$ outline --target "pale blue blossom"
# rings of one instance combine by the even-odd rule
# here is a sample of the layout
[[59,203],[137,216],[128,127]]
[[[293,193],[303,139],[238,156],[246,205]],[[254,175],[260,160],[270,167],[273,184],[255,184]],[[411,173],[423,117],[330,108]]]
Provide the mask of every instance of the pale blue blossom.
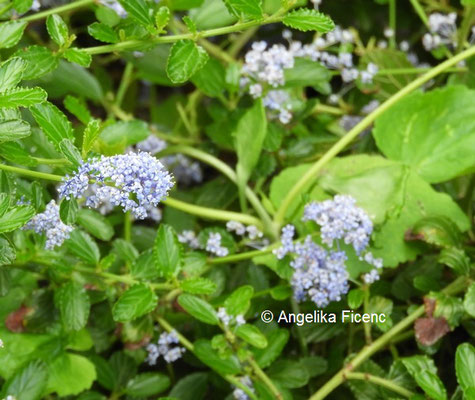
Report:
[[174,330],[169,333],[164,331],[160,336],[156,345],[152,343],[147,345],[146,350],[148,351],[148,355],[146,361],[150,365],[156,365],[157,361],[160,356],[164,358],[167,363],[171,363],[182,357],[182,354],[187,350],[179,345],[179,339],[177,334]]
[[221,240],[222,238],[220,233],[215,233],[211,232],[206,243],[205,249],[209,252],[216,255],[216,256],[221,257],[227,256],[229,252],[227,248],[221,245]]

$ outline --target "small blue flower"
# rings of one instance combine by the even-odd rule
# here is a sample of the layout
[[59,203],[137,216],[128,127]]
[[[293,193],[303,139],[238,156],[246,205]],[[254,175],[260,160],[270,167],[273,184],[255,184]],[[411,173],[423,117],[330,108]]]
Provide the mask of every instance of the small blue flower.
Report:
[[220,233],[215,233],[211,232],[209,235],[206,245],[205,249],[209,252],[221,257],[227,256],[229,252],[227,248],[221,245],[221,240],[222,238]]
[[179,338],[175,330],[171,332],[163,332],[160,336],[158,340],[157,344],[150,343],[146,348],[148,352],[147,360],[146,360],[149,365],[156,365],[158,357],[162,356],[167,363],[173,362],[182,357],[182,355],[186,350],[185,348],[178,346],[179,342]]

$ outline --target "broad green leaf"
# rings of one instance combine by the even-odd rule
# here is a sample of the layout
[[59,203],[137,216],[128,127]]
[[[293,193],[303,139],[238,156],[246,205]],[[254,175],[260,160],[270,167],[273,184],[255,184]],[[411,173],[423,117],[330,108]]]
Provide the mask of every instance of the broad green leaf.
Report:
[[63,223],[70,225],[74,224],[76,221],[78,209],[78,204],[76,199],[74,198],[70,198],[72,199],[63,199],[60,204],[60,212],[59,210],[60,217]]
[[315,10],[304,8],[300,8],[287,13],[284,17],[282,22],[287,26],[301,31],[316,31],[321,33],[325,33],[330,31],[334,29],[335,25],[331,18]]
[[154,22],[152,15],[152,11],[153,9],[149,6],[145,0],[119,0],[120,3],[129,14],[133,18],[138,22],[146,27],[152,26]]
[[70,139],[62,139],[59,144],[59,148],[61,152],[64,156],[73,166],[78,167],[82,162],[81,154],[77,148]]
[[91,264],[96,264],[100,258],[100,254],[99,249],[97,245],[93,239],[87,234],[77,229],[76,229],[71,233],[70,238],[67,242],[67,246],[72,253],[80,258],[85,261]]
[[194,344],[194,354],[205,364],[214,370],[223,375],[239,374],[240,370],[240,365],[238,359],[234,355],[226,358],[222,358],[212,347],[210,341],[203,339],[198,339]]
[[289,339],[290,334],[288,330],[284,329],[275,329],[267,334],[267,340],[268,344],[266,348],[262,349],[256,349],[254,352],[256,361],[261,368],[265,368],[269,366],[279,357],[287,343]]
[[236,168],[238,182],[241,198],[244,199],[244,193],[247,182],[252,172],[257,165],[262,149],[263,144],[267,131],[267,121],[263,104],[261,100],[256,100],[252,107],[247,110],[239,120],[233,134],[235,142],[235,147],[238,158],[238,162]]
[[83,157],[86,157],[87,153],[90,151],[96,140],[99,136],[101,132],[101,125],[99,120],[95,119],[90,119],[84,131],[83,138],[82,153]]
[[35,105],[41,103],[45,102],[47,98],[47,93],[42,89],[38,87],[34,88],[17,88],[8,90],[0,94],[0,107],[6,108],[25,107],[30,107]]
[[417,238],[434,245],[441,247],[456,247],[459,245],[461,238],[461,234],[456,224],[446,217],[438,216],[433,217],[427,217],[417,221],[412,230],[412,234]]
[[2,392],[5,397],[12,396],[16,399],[21,400],[37,400],[41,399],[46,385],[48,374],[47,369],[44,363],[38,360],[36,360],[29,363],[13,375],[5,384]]
[[46,25],[48,33],[51,38],[57,45],[61,47],[65,45],[69,39],[69,32],[68,28],[66,24],[60,16],[56,14],[52,14],[54,15],[49,15],[46,21]]
[[216,291],[217,287],[216,283],[208,279],[201,277],[197,277],[193,278],[187,279],[180,283],[180,286],[183,291],[194,294],[211,294]]
[[[139,120],[133,120],[131,121],[120,121],[106,127],[100,133],[99,137],[102,147],[111,146],[114,148],[125,147],[135,144],[145,139],[149,136],[149,132],[146,122]],[[90,127],[95,131],[96,127],[95,125]]]
[[348,302],[348,306],[352,309],[357,309],[362,305],[364,298],[364,291],[361,289],[353,289],[351,290],[350,290],[347,296]]
[[307,356],[309,357],[304,357],[300,359],[300,363],[304,365],[311,378],[312,377],[321,375],[326,372],[328,368],[328,364],[327,360],[322,357],[318,356]]
[[475,283],[472,283],[465,295],[464,302],[464,308],[467,313],[472,317],[475,318]]
[[155,240],[154,251],[154,257],[155,265],[161,276],[169,278],[168,277],[176,276],[181,269],[182,259],[182,247],[173,228],[171,226],[161,223]]
[[59,396],[75,396],[87,389],[91,387],[96,378],[96,371],[93,363],[85,357],[79,355],[67,353],[63,353],[48,365],[49,375],[47,390],[58,393]]
[[214,58],[210,58],[203,68],[194,74],[191,80],[200,90],[208,96],[213,97],[219,97],[223,93],[225,84],[225,70],[221,63]]
[[461,319],[463,315],[464,309],[463,303],[461,299],[456,297],[450,296],[443,293],[431,293],[428,297],[435,300],[435,308],[433,314],[434,317],[444,317],[447,321],[449,325],[452,330],[459,325]]
[[38,78],[52,71],[58,67],[58,58],[48,49],[42,46],[33,45],[20,50],[15,53],[15,57],[19,57],[27,62],[27,66],[23,73],[23,79],[29,80]]
[[121,259],[125,261],[130,263],[134,263],[137,258],[138,258],[139,254],[137,250],[133,245],[133,244],[124,239],[116,239],[113,243],[114,250]]
[[24,30],[27,25],[27,21],[9,21],[0,23],[0,48],[10,48],[16,45],[20,40],[23,34]]
[[151,288],[143,284],[137,284],[125,291],[114,305],[112,311],[114,320],[120,322],[125,322],[133,320],[143,315],[150,313],[157,306],[158,298]]
[[145,280],[151,280],[159,277],[159,274],[155,266],[153,255],[153,249],[149,249],[141,254],[131,265],[131,273],[133,277],[138,279]]
[[114,230],[110,222],[102,215],[96,211],[83,208],[79,210],[77,217],[77,223],[83,227],[89,233],[95,237],[101,240],[106,241],[110,240],[114,234]]
[[243,324],[236,328],[235,334],[246,342],[250,344],[255,347],[263,349],[267,347],[268,343],[266,337],[262,333],[256,326],[249,324]]
[[32,218],[35,212],[33,207],[24,205],[22,206],[17,206],[6,211],[0,218],[0,233],[10,232],[17,229],[21,227]]
[[285,79],[285,83],[284,87],[306,87],[310,86],[319,89],[328,84],[332,77],[330,71],[319,63],[305,58],[296,58],[294,66],[291,68],[284,70]]
[[170,385],[170,378],[166,375],[159,373],[150,372],[146,373],[139,374],[129,381],[125,390],[126,394],[130,396],[137,397],[147,397],[156,395],[166,390]]
[[4,159],[13,163],[25,166],[36,166],[37,162],[31,157],[29,152],[26,150],[24,145],[19,141],[11,141],[9,142],[3,142],[0,147],[0,156],[4,158]]
[[3,92],[7,90],[15,87],[22,80],[23,73],[26,68],[27,64],[23,59],[17,57],[13,57],[4,62],[0,66],[0,92]]
[[5,239],[4,238],[0,238],[0,266],[10,264],[15,260],[16,256],[15,248]]
[[[81,122],[86,125],[93,119],[84,101],[76,97],[69,95],[68,94],[65,98],[63,103],[66,109],[77,118]],[[84,136],[83,143],[85,139],[86,135],[84,132]],[[84,149],[84,143],[83,146]]]
[[249,285],[245,285],[238,288],[231,293],[227,298],[224,303],[224,305],[228,314],[233,315],[245,314],[245,312],[249,309],[251,300],[254,293],[253,287]]
[[87,29],[89,34],[96,39],[102,42],[109,43],[116,43],[119,41],[119,37],[113,28],[103,23],[94,22],[93,24],[89,25]]
[[243,16],[253,19],[257,19],[262,18],[262,2],[259,0],[223,0],[230,13],[234,15],[240,19]]
[[73,62],[83,67],[89,67],[92,61],[92,56],[81,49],[74,47],[70,47],[72,48],[68,48],[63,54],[63,57],[67,59],[68,61]]
[[470,398],[467,392],[475,389],[475,376],[474,372],[475,368],[475,347],[469,343],[463,343],[457,347],[455,358],[455,365],[457,380],[465,394],[467,399],[471,399]]
[[0,122],[0,143],[10,141],[15,141],[27,137],[31,134],[31,129],[30,125],[26,122],[22,120],[5,120]]
[[385,323],[377,322],[376,324],[381,331],[385,332],[391,328],[393,324],[391,317],[391,314],[393,310],[393,303],[390,299],[380,296],[372,296],[369,301],[368,308],[368,313],[385,314]]
[[57,294],[57,302],[60,312],[62,321],[67,331],[68,330],[78,331],[85,327],[87,323],[89,315],[90,307],[89,297],[84,288],[78,283],[71,281],[59,288]]
[[72,125],[62,111],[60,111],[54,104],[47,102],[46,103],[32,107],[30,110],[36,121],[52,144],[61,152],[60,144],[63,139],[69,139],[74,140]]
[[205,323],[209,324],[214,325],[218,324],[219,320],[216,312],[212,306],[208,303],[200,298],[189,294],[183,294],[178,297],[178,302],[183,309],[195,318]]
[[472,150],[475,146],[475,122],[472,117],[475,111],[475,91],[461,86],[451,86],[434,90],[426,93],[418,92],[406,97],[388,110],[376,120],[373,132],[378,148],[390,159],[401,161],[413,167],[421,177],[432,183],[445,181],[474,170],[475,164]]
[[209,58],[208,54],[202,47],[197,45],[192,40],[186,39],[175,42],[171,49],[167,62],[167,74],[171,81],[176,84],[183,83],[190,79],[196,72],[203,68]]
[[33,1],[34,0],[13,0],[13,5],[15,10],[20,14],[26,13],[31,8]]
[[204,400],[207,392],[208,373],[202,372],[196,372],[187,375],[181,379],[176,383],[172,389],[169,394],[170,397],[165,397],[158,399],[161,400]]
[[0,193],[0,217],[2,217],[8,209],[10,204],[10,196],[5,193]]
[[401,360],[408,371],[422,389],[432,398],[438,400],[446,400],[446,395],[445,389],[437,374],[437,369],[433,361],[428,356],[420,356],[416,356],[401,358]]
[[442,264],[446,265],[456,271],[460,275],[466,275],[470,273],[470,260],[469,258],[462,249],[454,248],[444,248],[441,252],[437,261]]
[[280,385],[286,388],[297,388],[305,386],[310,378],[310,376],[307,370],[300,362],[287,360],[279,360],[281,361],[274,362],[269,369],[268,374],[271,379],[276,382],[279,382]]

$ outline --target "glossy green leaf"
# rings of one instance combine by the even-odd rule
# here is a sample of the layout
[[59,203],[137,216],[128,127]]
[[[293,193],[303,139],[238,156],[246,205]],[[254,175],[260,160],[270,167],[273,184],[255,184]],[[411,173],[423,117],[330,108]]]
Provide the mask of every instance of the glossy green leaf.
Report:
[[5,239],[4,238],[0,238],[0,266],[10,264],[15,260],[16,256],[15,248]]
[[135,397],[147,397],[156,395],[166,390],[170,385],[170,378],[164,374],[158,373],[149,372],[147,373],[138,374],[138,375],[128,382],[125,391],[127,395]]
[[170,11],[168,7],[164,6],[161,6],[156,13],[155,18],[155,25],[159,33],[163,33],[165,31],[164,29],[168,24],[170,17]]
[[466,312],[473,318],[475,318],[475,283],[474,284],[473,282],[467,291],[464,298],[464,303],[463,303],[465,311]]
[[269,332],[266,336],[268,344],[266,348],[260,349],[256,349],[254,352],[256,361],[261,368],[265,368],[269,366],[279,357],[287,343],[290,335],[288,330],[283,329],[276,329]]
[[37,400],[41,399],[46,385],[48,374],[46,366],[43,362],[36,360],[30,362],[13,375],[5,384],[2,392],[5,397],[11,396],[19,400]]
[[89,67],[92,61],[92,56],[88,53],[81,49],[73,47],[72,47],[70,48],[69,48],[63,53],[63,57],[67,59],[68,61],[73,62],[81,66],[85,67]]
[[120,322],[125,322],[133,320],[152,311],[157,305],[158,299],[155,293],[147,286],[143,284],[138,284],[133,286],[123,293],[119,299],[114,305],[112,311],[114,320]]
[[364,291],[361,289],[353,289],[348,292],[348,297],[347,295],[348,301],[348,306],[352,309],[357,309],[362,305],[364,298]]
[[76,199],[74,198],[70,198],[72,199],[63,199],[60,204],[60,212],[59,210],[60,217],[63,223],[70,225],[74,224],[76,221],[78,209],[78,204]]
[[154,251],[154,257],[155,265],[161,276],[168,277],[176,276],[181,269],[182,257],[182,249],[174,230],[171,226],[161,223],[155,240]]
[[61,319],[65,328],[68,330],[78,331],[85,327],[89,316],[90,308],[89,296],[84,288],[80,284],[71,281],[59,288],[57,294],[57,302],[61,315]]
[[315,10],[304,8],[300,8],[287,13],[284,17],[282,22],[287,26],[301,31],[316,31],[321,33],[325,33],[331,31],[335,26],[335,25],[331,18]]
[[[413,167],[419,175],[429,182],[442,182],[474,170],[475,164],[471,151],[475,146],[475,122],[472,116],[475,111],[475,92],[459,85],[433,90],[426,93],[418,92],[406,97],[382,115],[376,120],[373,132],[378,147],[389,159],[401,161]],[[401,129],[395,129],[396,125]]]
[[14,141],[19,140],[30,135],[31,133],[31,129],[30,125],[26,122],[22,120],[5,120],[0,122],[0,143],[10,141]]
[[89,233],[95,237],[101,240],[107,241],[111,239],[114,234],[114,230],[110,222],[102,215],[98,212],[93,210],[83,208],[79,210],[77,217],[77,223],[83,227]]
[[27,65],[26,61],[18,57],[14,57],[7,60],[0,65],[0,92],[3,92],[7,90],[15,87],[21,81],[22,77]]
[[256,326],[248,324],[243,324],[236,328],[235,334],[246,342],[255,347],[263,349],[267,347],[268,343],[266,337],[262,333]]
[[194,353],[198,359],[211,368],[221,374],[227,375],[230,374],[238,374],[240,371],[240,365],[238,360],[235,356],[231,356],[226,358],[222,358],[212,347],[209,341],[204,339],[198,339],[194,344]]
[[97,245],[93,239],[87,234],[77,229],[71,233],[70,238],[67,242],[67,246],[72,253],[80,258],[85,261],[91,264],[96,264],[100,258],[100,254],[99,249]]
[[17,229],[21,227],[32,218],[35,212],[32,206],[17,206],[10,209],[3,214],[0,218],[0,233],[10,232]]
[[207,302],[196,296],[189,294],[183,294],[178,297],[178,302],[184,310],[195,318],[202,322],[209,324],[214,325],[218,324],[219,320],[216,312],[212,306]]
[[154,21],[153,22],[152,11],[153,9],[149,6],[145,0],[119,0],[120,3],[131,17],[141,24],[147,27],[153,25]]
[[167,69],[166,67],[167,74],[171,81],[176,84],[183,83],[190,79],[196,72],[203,68],[209,58],[208,54],[202,47],[197,45],[192,40],[186,39],[175,42],[172,47],[167,62]]
[[23,75],[23,79],[36,79],[52,71],[58,67],[58,58],[49,50],[45,47],[34,45],[15,52],[15,56],[19,57],[28,63]]
[[469,343],[463,343],[457,347],[455,358],[455,368],[456,372],[457,380],[460,385],[465,393],[467,399],[471,399],[470,398],[467,391],[471,390],[473,394],[473,391],[475,388],[475,376],[473,372],[475,369],[475,347]]
[[223,0],[228,10],[234,15],[239,18],[243,16],[253,19],[257,19],[262,18],[262,2],[259,0]]
[[0,107],[6,108],[25,107],[30,107],[46,101],[47,97],[47,93],[42,89],[37,87],[35,88],[17,88],[8,90],[0,94]]
[[62,139],[59,144],[59,148],[61,152],[64,156],[73,166],[78,167],[82,162],[81,154],[77,148],[70,139]]
[[116,43],[119,41],[119,37],[113,28],[103,23],[94,22],[93,24],[89,25],[87,29],[89,34],[96,39],[102,42],[109,43]]
[[454,270],[461,275],[466,275],[470,273],[470,260],[469,258],[462,249],[454,248],[446,248],[441,251],[438,260],[439,263],[446,265]]
[[201,277],[197,277],[193,278],[187,279],[180,283],[180,286],[183,291],[194,294],[211,294],[215,291],[217,287],[216,283],[208,279]]
[[274,381],[286,388],[299,388],[305,386],[310,378],[310,376],[307,370],[300,362],[288,360],[281,360],[273,363],[268,372],[269,377]]
[[233,315],[245,314],[245,312],[249,309],[251,300],[254,293],[253,287],[249,285],[245,285],[238,288],[231,293],[227,298],[224,303],[224,305],[228,314]]
[[52,14],[54,15],[49,15],[46,21],[46,25],[48,33],[51,38],[57,45],[61,47],[65,45],[69,39],[69,32],[68,28],[66,24],[60,16],[56,14]]
[[0,23],[0,48],[10,48],[16,45],[20,40],[23,34],[24,30],[27,25],[27,21],[9,21]]

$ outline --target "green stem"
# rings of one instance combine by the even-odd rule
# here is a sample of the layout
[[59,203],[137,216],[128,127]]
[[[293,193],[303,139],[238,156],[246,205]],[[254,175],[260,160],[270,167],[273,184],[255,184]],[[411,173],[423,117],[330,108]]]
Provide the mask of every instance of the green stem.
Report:
[[399,385],[390,380],[366,373],[350,372],[345,375],[346,379],[358,380],[362,380],[373,383],[386,388],[407,398],[413,397],[414,393]]
[[[420,74],[425,73],[431,70],[431,68],[419,68],[413,67],[415,68],[402,68],[386,69],[382,69],[377,72],[377,75],[395,75],[416,74]],[[460,72],[465,72],[469,70],[465,67],[457,67],[453,68],[449,68],[444,71],[445,73]]]
[[[163,43],[173,43],[179,40],[187,39],[194,40],[198,40],[202,38],[223,35],[230,33],[242,31],[251,27],[269,24],[281,21],[282,16],[271,16],[261,20],[257,20],[239,23],[230,26],[205,30],[196,34],[190,33],[156,37],[149,40],[148,44],[153,45]],[[146,44],[141,40],[130,40],[119,43],[86,48],[82,50],[91,55],[131,50],[142,47]]]
[[71,164],[71,162],[69,160],[65,159],[51,159],[35,157],[30,157],[38,163],[40,164],[51,165],[64,165]]
[[210,264],[220,264],[231,263],[240,261],[263,255],[270,253],[281,244],[278,242],[262,250],[257,250],[241,253],[223,257],[214,258],[210,258],[206,261]]
[[[387,332],[374,341],[371,345],[365,347],[347,364],[318,390],[315,394],[311,396],[309,400],[322,400],[344,381],[346,375],[358,367],[375,353],[383,348],[399,334],[414,323],[413,322],[424,314],[425,310],[424,306],[420,306],[405,318],[395,325]],[[442,291],[446,294],[451,295],[455,294],[465,289],[470,284],[470,280],[465,277],[459,277]]]
[[314,108],[313,107],[312,113],[324,113],[334,115],[342,115],[346,113],[340,108],[331,106],[330,106],[323,104],[318,103]]
[[396,0],[389,0],[389,26],[392,31],[392,35],[389,39],[389,44],[392,49],[396,48]]
[[[185,348],[192,353],[194,353],[194,345],[185,337],[181,334],[171,325],[162,317],[157,318],[158,323],[162,326],[163,329],[170,333],[173,331],[177,334],[178,339]],[[233,385],[239,388],[245,392],[252,400],[258,400],[254,393],[245,385],[243,385],[236,377],[229,375],[225,375],[218,372],[220,371],[215,371],[218,373],[226,380]]]
[[410,0],[411,3],[413,7],[423,23],[425,24],[428,29],[429,27],[429,23],[427,15],[424,10],[422,6],[419,2],[418,0]]
[[[364,295],[364,313],[368,313],[369,309],[369,304],[370,290],[369,285],[365,284],[363,287]],[[364,329],[366,344],[368,345],[372,343],[371,328],[372,328],[371,323],[364,323],[363,325]]]
[[130,211],[127,211],[124,215],[124,238],[125,240],[130,242],[132,240],[131,239],[132,219]]
[[303,176],[299,179],[286,196],[282,202],[274,218],[275,224],[279,228],[285,219],[286,213],[290,205],[306,186],[310,182],[315,179],[324,166],[330,161],[358,136],[361,132],[368,128],[378,117],[407,95],[447,69],[455,65],[459,62],[472,56],[475,54],[475,45],[434,67],[422,76],[410,83],[387,100],[378,108],[368,115],[328,150],[323,157],[311,166]]
[[[171,154],[181,153],[187,155],[203,162],[213,167],[219,171],[230,180],[237,185],[237,177],[235,171],[226,164],[217,158],[205,152],[195,148],[187,146],[170,146],[156,156],[159,157]],[[277,233],[273,227],[273,223],[272,220],[255,193],[249,186],[246,186],[245,191],[245,195],[263,222],[265,231],[275,239],[277,238]]]
[[47,180],[56,181],[62,181],[63,177],[59,175],[56,175],[47,173],[43,173],[38,171],[34,171],[22,168],[14,167],[9,165],[3,164],[0,163],[0,170],[2,170],[10,172],[19,174],[25,176]]
[[28,22],[42,19],[47,17],[53,14],[59,14],[64,12],[71,11],[76,9],[81,8],[94,3],[94,0],[79,0],[68,4],[50,9],[37,13],[20,18],[18,19],[21,21],[26,21]]
[[203,207],[191,204],[169,197],[162,201],[163,204],[190,214],[213,220],[229,221],[232,220],[251,225],[255,225],[262,230],[262,225],[260,220],[250,215],[235,212]]
[[461,51],[463,48],[467,39],[475,19],[475,6],[466,6],[463,19],[458,32],[458,36],[457,51]]
[[121,107],[125,94],[132,80],[132,74],[134,65],[130,62],[128,62],[125,67],[118,90],[116,96],[115,100],[115,104],[117,107]]
[[255,360],[251,357],[249,357],[248,361],[257,377],[267,386],[277,400],[281,400],[283,399],[282,395],[279,390],[274,384],[270,378],[267,375],[259,366]]
[[232,59],[237,57],[240,51],[246,44],[254,35],[258,29],[258,27],[254,27],[252,28],[247,30],[239,35],[228,48],[229,55],[230,55]]

